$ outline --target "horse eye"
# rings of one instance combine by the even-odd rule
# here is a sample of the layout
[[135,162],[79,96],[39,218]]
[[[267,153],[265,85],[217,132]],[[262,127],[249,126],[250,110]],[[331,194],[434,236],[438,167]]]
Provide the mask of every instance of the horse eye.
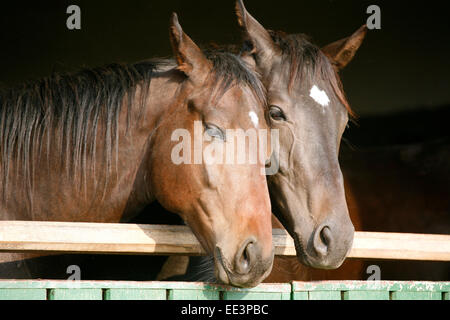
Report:
[[205,132],[210,136],[214,138],[221,139],[219,140],[225,141],[225,136],[222,130],[216,126],[211,124],[205,124]]
[[271,118],[277,121],[286,121],[286,117],[283,111],[277,106],[272,105],[269,109],[269,114]]

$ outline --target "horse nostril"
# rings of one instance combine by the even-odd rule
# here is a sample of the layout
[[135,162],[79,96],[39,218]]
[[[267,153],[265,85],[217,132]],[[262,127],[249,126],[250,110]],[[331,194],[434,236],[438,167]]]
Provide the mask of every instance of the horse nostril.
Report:
[[235,262],[235,272],[239,274],[248,274],[250,271],[255,260],[256,251],[255,242],[253,238],[246,240],[236,255]]
[[315,235],[313,245],[316,252],[321,255],[324,256],[326,255],[331,244],[332,240],[332,235],[330,227],[325,225],[321,228],[318,228]]
[[330,228],[327,226],[326,226],[321,230],[320,235],[321,239],[324,244],[328,247],[330,245],[332,237]]

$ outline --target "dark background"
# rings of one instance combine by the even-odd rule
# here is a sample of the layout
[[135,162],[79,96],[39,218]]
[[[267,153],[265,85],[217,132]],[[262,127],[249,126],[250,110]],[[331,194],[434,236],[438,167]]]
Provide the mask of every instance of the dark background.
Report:
[[[2,1],[0,16],[0,83],[10,85],[24,80],[43,77],[54,71],[71,71],[85,66],[89,67],[115,62],[132,62],[151,57],[171,55],[168,28],[170,12],[177,12],[184,30],[198,43],[207,43],[212,41],[222,44],[241,42],[232,0],[220,1],[145,0],[139,1],[73,1]],[[366,8],[374,3],[381,7],[382,29],[370,31],[354,60],[342,73],[345,90],[354,109],[360,117],[421,109],[433,109],[450,104],[449,14],[444,1],[349,1],[317,0],[313,1],[263,0],[246,0],[245,4],[250,13],[267,28],[294,33],[304,33],[309,35],[321,46],[349,35],[367,21]],[[82,30],[67,30],[66,25],[66,9],[72,3],[81,7]]]

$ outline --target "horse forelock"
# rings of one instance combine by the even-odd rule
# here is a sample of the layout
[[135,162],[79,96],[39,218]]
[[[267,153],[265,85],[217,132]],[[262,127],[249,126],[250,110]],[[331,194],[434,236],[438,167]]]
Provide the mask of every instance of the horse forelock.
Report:
[[230,88],[235,85],[248,87],[252,92],[255,98],[261,105],[265,105],[266,97],[266,91],[258,73],[254,70],[243,60],[236,54],[223,50],[225,49],[215,48],[214,50],[210,49],[203,50],[207,58],[210,62],[211,60],[213,67],[209,76],[213,78],[212,82],[216,83],[216,98],[221,96]]
[[313,80],[319,78],[329,85],[339,100],[344,106],[350,116],[354,117],[355,115],[345,95],[340,78],[337,72],[323,52],[316,45],[312,43],[307,35],[301,34],[287,34],[283,32],[269,30],[269,32],[274,42],[281,50],[282,65],[286,66],[289,71],[289,82],[288,87],[291,91],[295,84],[301,84],[303,79]]

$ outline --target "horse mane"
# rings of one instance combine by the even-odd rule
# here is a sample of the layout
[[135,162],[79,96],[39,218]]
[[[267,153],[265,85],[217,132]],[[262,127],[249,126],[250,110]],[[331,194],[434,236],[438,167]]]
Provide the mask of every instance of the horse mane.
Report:
[[216,79],[212,80],[218,84],[219,95],[223,94],[227,90],[234,85],[241,85],[249,87],[258,102],[264,105],[266,101],[266,90],[261,80],[261,76],[254,70],[243,60],[239,56],[237,53],[233,53],[224,49],[219,47],[205,49],[203,50],[206,56],[213,64],[213,70],[211,74]]
[[271,37],[281,50],[282,54],[282,63],[289,67],[290,73],[289,86],[289,90],[292,89],[294,82],[301,83],[302,77],[307,77],[312,80],[317,77],[319,77],[330,84],[331,88],[344,106],[351,117],[355,116],[344,93],[342,84],[339,76],[337,72],[320,48],[312,43],[307,35],[301,34],[287,34],[281,31],[276,31],[268,30]]
[[[114,147],[116,151],[116,162],[118,151],[118,121],[120,112],[125,103],[128,109],[127,118],[127,130],[130,125],[130,111],[135,98],[139,99],[139,110],[143,110],[149,90],[151,79],[160,71],[165,71],[177,65],[170,59],[153,59],[131,64],[111,64],[106,66],[83,70],[70,74],[57,73],[45,78],[27,82],[12,88],[1,88],[0,93],[0,170],[1,188],[5,197],[10,169],[14,165],[16,175],[20,172],[21,179],[30,194],[32,189],[32,178],[36,169],[32,166],[45,146],[48,151],[55,147],[61,151],[61,164],[73,175],[78,174],[86,180],[86,167],[90,159],[95,158],[96,140],[99,135],[106,140],[104,152],[106,167],[109,172],[112,167]],[[242,84],[249,86],[257,99],[265,99],[265,92],[257,74],[251,71],[237,55],[213,50],[205,50],[205,55],[212,63],[213,67],[210,76],[214,77],[218,93],[223,93],[233,85]],[[141,85],[140,97],[135,97],[137,85]]]
[[45,78],[24,83],[16,87],[2,90],[0,94],[0,155],[3,193],[5,194],[11,162],[15,167],[17,175],[21,171],[23,185],[31,190],[33,171],[33,162],[37,161],[36,155],[40,155],[43,147],[47,148],[47,155],[52,147],[61,151],[60,163],[74,173],[85,167],[88,154],[95,157],[99,123],[103,124],[106,149],[105,154],[106,167],[111,168],[113,146],[117,143],[118,117],[125,96],[128,96],[128,108],[131,108],[131,104],[137,84],[149,82],[156,67],[153,62],[143,62],[133,65],[112,64],[107,66],[84,70],[71,74],[61,74],[57,73]]

